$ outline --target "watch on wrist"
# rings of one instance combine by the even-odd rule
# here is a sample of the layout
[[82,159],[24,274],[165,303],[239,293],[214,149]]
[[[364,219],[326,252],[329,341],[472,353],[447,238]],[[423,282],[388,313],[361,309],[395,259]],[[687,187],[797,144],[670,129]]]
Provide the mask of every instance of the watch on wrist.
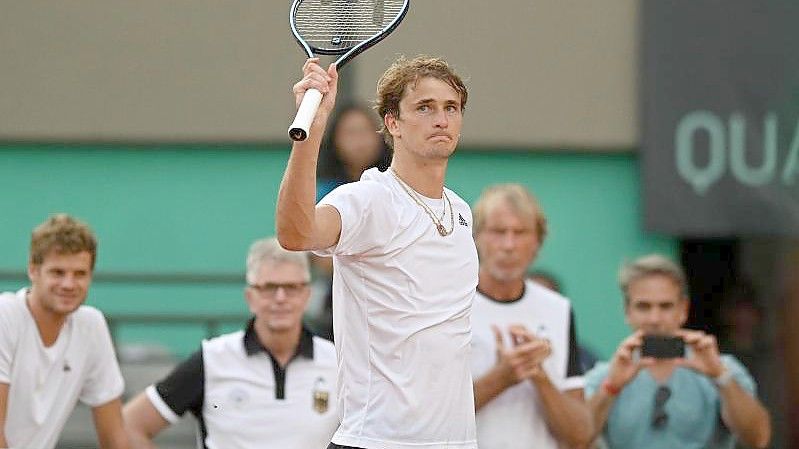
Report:
[[730,369],[725,368],[722,373],[717,376],[712,378],[712,380],[717,387],[723,387],[729,384],[733,379],[733,374]]

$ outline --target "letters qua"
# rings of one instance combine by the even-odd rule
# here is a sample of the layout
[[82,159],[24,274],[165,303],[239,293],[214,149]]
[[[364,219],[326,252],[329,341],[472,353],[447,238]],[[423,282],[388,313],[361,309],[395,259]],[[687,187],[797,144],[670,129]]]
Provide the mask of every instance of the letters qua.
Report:
[[[674,144],[677,171],[682,179],[691,185],[696,194],[702,196],[729,171],[732,177],[741,184],[756,187],[775,183],[786,186],[794,185],[799,167],[799,122],[795,119],[789,122],[793,129],[789,143],[781,154],[779,134],[780,120],[775,112],[768,112],[762,119],[762,123],[747,118],[740,112],[732,112],[726,122],[717,114],[703,109],[686,113],[679,121],[675,129]],[[762,134],[762,142],[755,137]],[[752,136],[747,143],[748,132]]]

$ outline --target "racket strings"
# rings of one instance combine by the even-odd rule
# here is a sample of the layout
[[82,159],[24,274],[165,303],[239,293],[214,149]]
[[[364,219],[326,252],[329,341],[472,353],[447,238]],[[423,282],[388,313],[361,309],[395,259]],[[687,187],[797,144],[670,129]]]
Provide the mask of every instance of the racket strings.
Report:
[[299,5],[294,14],[295,27],[300,35],[313,48],[343,52],[384,31],[403,13],[404,0],[306,0]]

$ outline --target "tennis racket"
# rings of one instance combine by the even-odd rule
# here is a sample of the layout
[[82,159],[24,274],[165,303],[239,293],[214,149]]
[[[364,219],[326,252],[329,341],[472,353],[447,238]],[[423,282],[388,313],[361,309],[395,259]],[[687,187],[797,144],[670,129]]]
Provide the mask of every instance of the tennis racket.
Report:
[[[319,55],[341,55],[334,63],[338,69],[357,55],[379,42],[395,30],[407,13],[410,0],[294,0],[290,13],[290,24],[293,35],[308,57],[315,57]],[[309,89],[305,94],[293,122],[287,131],[293,141],[304,141],[308,136],[310,127],[322,98],[322,93],[315,89]]]

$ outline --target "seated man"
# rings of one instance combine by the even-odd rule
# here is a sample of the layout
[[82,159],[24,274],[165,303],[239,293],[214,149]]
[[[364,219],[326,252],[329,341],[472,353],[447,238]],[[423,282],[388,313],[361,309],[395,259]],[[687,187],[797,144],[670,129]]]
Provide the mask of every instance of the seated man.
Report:
[[325,447],[339,423],[334,394],[336,382],[336,356],[333,344],[310,333],[302,324],[302,317],[310,295],[310,275],[307,253],[285,251],[274,238],[256,241],[251,247],[247,259],[245,299],[254,316],[245,329],[202,342],[202,348],[174,369],[170,374],[135,397],[124,408],[125,423],[133,448],[151,448],[153,437],[188,411],[199,420],[200,448],[220,449],[255,448],[305,449]]
[[[659,255],[650,255],[636,260],[622,268],[619,281],[625,300],[624,304],[626,319],[635,332],[621,343],[610,362],[599,364],[586,375],[586,390],[597,430],[601,430],[610,449],[674,449],[733,448],[736,437],[750,447],[766,448],[771,436],[770,420],[767,412],[755,396],[755,383],[743,366],[731,356],[720,355],[715,337],[702,332],[683,329],[690,305],[684,272],[679,266]],[[642,356],[644,336],[663,336],[680,337],[674,341],[685,345],[685,356],[654,353],[650,356]]]
[[0,293],[0,448],[50,449],[55,447],[65,423],[79,400],[91,407],[100,448],[127,448],[128,444],[122,423],[120,399],[124,386],[105,319],[99,311],[83,304],[88,294],[96,258],[97,239],[87,225],[65,214],[59,214],[51,217],[32,232],[28,273],[31,285],[14,293]]

